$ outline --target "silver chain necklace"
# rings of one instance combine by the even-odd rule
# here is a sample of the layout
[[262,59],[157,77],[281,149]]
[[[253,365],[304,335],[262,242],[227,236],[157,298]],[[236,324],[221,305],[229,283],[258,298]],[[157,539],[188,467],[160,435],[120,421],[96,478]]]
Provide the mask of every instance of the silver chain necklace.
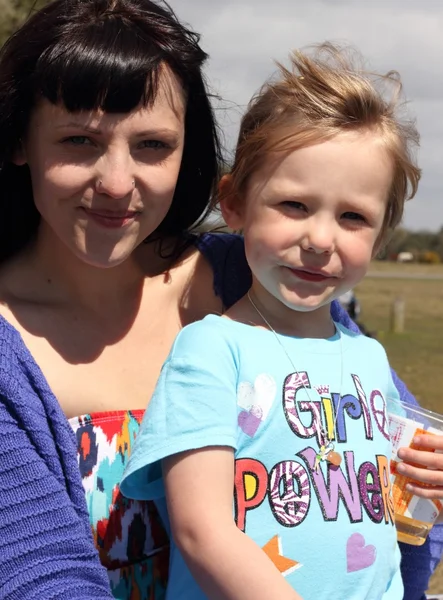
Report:
[[[335,445],[329,437],[322,424],[317,427],[317,432],[322,440],[319,450],[316,455],[314,468],[317,472],[320,462],[325,460],[337,467],[341,464],[342,457],[335,449]],[[274,336],[283,351],[288,359],[293,369],[294,373],[299,373],[288,351],[277,333],[255,303],[252,298],[249,290],[247,294],[248,299],[252,306]],[[341,332],[336,326],[336,330],[339,335],[340,347],[340,364],[341,368],[339,400],[337,404],[336,411],[333,423],[333,432],[336,437],[336,424],[340,405],[342,397],[343,369],[343,358],[342,337]],[[302,385],[311,404],[312,402],[308,389],[303,380],[301,378]]]

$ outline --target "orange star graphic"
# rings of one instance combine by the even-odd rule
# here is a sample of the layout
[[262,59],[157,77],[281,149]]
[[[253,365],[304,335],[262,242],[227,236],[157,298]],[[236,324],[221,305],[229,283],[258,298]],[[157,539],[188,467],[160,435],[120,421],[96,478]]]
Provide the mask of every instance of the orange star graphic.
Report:
[[283,555],[280,536],[274,535],[262,548],[265,553],[271,560],[282,574],[284,576],[286,576],[302,566],[301,563],[288,558]]

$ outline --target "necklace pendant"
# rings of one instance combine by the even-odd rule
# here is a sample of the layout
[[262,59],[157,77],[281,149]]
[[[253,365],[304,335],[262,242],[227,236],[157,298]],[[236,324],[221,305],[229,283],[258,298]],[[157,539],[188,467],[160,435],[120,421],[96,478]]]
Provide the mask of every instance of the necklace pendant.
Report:
[[342,461],[342,457],[339,453],[335,451],[332,451],[327,454],[326,459],[328,462],[337,467],[339,467]]
[[314,466],[314,471],[318,472],[320,461],[326,461],[333,465],[338,467],[341,464],[342,458],[340,454],[334,450],[335,447],[333,443],[329,441],[327,444],[321,445],[319,451],[316,455]]

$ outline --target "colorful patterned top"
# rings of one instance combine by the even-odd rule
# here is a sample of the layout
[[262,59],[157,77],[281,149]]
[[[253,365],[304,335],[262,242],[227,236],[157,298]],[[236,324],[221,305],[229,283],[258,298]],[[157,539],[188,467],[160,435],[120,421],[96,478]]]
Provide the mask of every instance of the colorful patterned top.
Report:
[[70,419],[70,423],[77,437],[78,457],[92,529],[102,564],[107,568],[114,597],[120,600],[164,600],[168,573],[169,551],[168,538],[153,503],[130,500],[121,495],[118,483],[121,479],[143,416],[144,410],[126,411],[122,410],[84,415]]

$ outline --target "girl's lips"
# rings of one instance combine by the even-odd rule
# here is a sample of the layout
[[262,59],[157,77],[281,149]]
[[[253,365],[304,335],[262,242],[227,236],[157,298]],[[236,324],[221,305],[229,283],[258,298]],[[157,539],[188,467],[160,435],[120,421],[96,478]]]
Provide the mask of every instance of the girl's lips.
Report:
[[139,213],[135,211],[128,211],[124,213],[120,213],[109,211],[95,211],[82,207],[83,212],[92,220],[97,224],[108,229],[116,229],[121,228],[133,222],[138,217]]
[[294,269],[290,269],[292,273],[298,277],[298,278],[303,280],[317,282],[324,281],[328,279],[332,278],[332,276],[320,273],[316,273],[302,270]]

